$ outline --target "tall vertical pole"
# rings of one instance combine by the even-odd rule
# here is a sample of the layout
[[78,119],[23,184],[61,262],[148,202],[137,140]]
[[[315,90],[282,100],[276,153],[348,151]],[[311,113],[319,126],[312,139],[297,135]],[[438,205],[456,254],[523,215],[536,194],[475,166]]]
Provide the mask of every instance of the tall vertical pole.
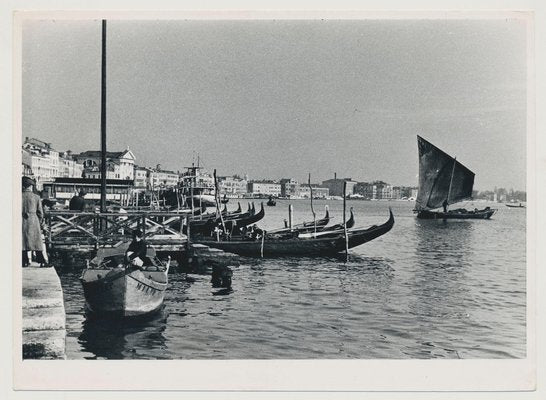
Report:
[[213,176],[214,176],[215,194],[215,201],[216,205],[217,215],[219,215],[222,226],[224,233],[227,233],[222,213],[219,206],[219,187],[217,179],[216,170],[217,169],[214,169]]
[[449,200],[451,193],[452,185],[454,174],[454,172],[456,164],[456,158],[454,158],[453,163],[452,171],[450,181],[448,192],[447,199],[446,198],[448,204],[449,204]]
[[101,72],[101,187],[100,210],[102,213],[106,212],[106,173],[107,175],[106,154],[107,149],[106,144],[106,35],[107,21],[102,19],[102,49]]
[[289,222],[288,220],[289,229],[292,230],[293,211],[293,208],[292,204],[289,204]]
[[343,223],[344,229],[345,245],[345,249],[346,257],[345,262],[349,261],[348,260],[348,236],[346,222],[346,191],[347,183],[348,182],[344,181],[343,186]]
[[311,184],[311,175],[309,172],[308,183],[310,189],[310,193],[311,209],[313,215],[314,229],[314,233],[316,237],[316,214],[314,210],[313,203],[313,190]]

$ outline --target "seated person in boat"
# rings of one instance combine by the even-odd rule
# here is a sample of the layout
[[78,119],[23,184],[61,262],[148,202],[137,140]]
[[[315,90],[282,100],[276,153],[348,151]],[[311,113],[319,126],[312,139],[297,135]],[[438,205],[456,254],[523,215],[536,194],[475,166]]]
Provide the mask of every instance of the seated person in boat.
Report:
[[448,203],[447,198],[442,204],[444,214],[445,213],[447,213],[447,209]]
[[260,228],[259,229],[255,223],[251,228],[251,237],[256,240],[259,239],[261,239],[263,232]]
[[143,232],[138,229],[133,232],[133,239],[128,248],[125,254],[126,262],[134,266],[140,267],[144,265],[144,261],[146,257],[147,248],[147,244],[143,238]]

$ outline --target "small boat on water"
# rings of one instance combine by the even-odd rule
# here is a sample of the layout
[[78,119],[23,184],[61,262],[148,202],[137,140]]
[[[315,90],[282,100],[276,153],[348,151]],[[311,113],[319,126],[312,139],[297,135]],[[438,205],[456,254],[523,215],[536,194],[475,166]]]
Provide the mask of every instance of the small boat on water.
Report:
[[265,204],[268,206],[276,206],[276,202],[277,201],[273,200],[272,196],[269,196],[268,202]]
[[221,202],[222,204],[226,204],[230,201],[229,200],[226,195],[225,193],[222,199],[221,198]]
[[[417,212],[417,218],[424,219],[488,219],[498,210],[489,208],[469,210],[462,208],[447,210],[448,206],[471,198],[475,174],[452,157],[421,137],[417,135],[419,155],[419,188],[414,212]],[[443,211],[438,210],[443,207]]]
[[508,207],[513,208],[525,208],[525,205],[522,205],[522,203],[519,203],[519,205],[513,204],[504,204]]
[[[303,238],[296,237],[288,238],[280,238],[276,236],[270,236],[267,232],[263,238],[249,239],[214,240],[211,238],[202,238],[194,239],[194,242],[243,256],[260,257],[309,256],[309,257],[318,256],[333,255],[345,251],[345,239],[344,230],[340,231],[336,230],[319,237]],[[347,231],[348,241],[348,247],[352,248],[370,241],[385,234],[391,230],[394,224],[394,216],[389,208],[389,219],[384,223],[380,225],[374,225],[368,228],[361,228],[351,229]]]
[[147,256],[142,267],[127,266],[124,262],[124,257],[128,244],[114,248],[99,248],[96,257],[89,261],[87,268],[83,272],[80,280],[83,287],[87,310],[92,314],[113,317],[133,317],[146,315],[158,311],[163,304],[165,292],[167,287],[170,259],[164,264],[156,258],[154,249],[147,248]]

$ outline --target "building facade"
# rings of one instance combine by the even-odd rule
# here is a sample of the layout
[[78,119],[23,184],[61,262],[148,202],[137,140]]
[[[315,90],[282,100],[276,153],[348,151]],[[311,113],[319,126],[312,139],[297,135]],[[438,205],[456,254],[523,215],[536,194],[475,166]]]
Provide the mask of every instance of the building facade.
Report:
[[354,188],[357,183],[350,178],[343,178],[337,179],[335,178],[333,179],[326,180],[322,182],[321,186],[329,189],[329,194],[332,196],[339,196],[343,197],[344,193],[343,194],[344,183],[346,182],[347,186],[346,191],[346,195],[350,195],[354,193]]
[[51,144],[38,139],[26,137],[23,145],[22,152],[23,174],[28,176],[31,175],[35,179],[37,188],[41,189],[44,182],[48,182],[58,177],[82,177],[83,166],[76,161],[69,152],[60,153],[52,148]]
[[300,191],[300,187],[299,183],[295,180],[291,178],[284,178],[280,180],[281,190],[280,196],[283,197],[291,197],[296,198],[301,197]]
[[249,194],[256,195],[270,196],[279,197],[281,194],[281,183],[269,180],[263,180],[259,181],[257,180],[255,181],[249,181],[247,186],[247,190]]
[[218,176],[220,195],[224,196],[223,195],[235,197],[242,196],[246,194],[248,189],[248,181],[236,175],[233,176],[219,177]]
[[[107,152],[106,156],[107,162],[107,179],[134,180],[134,174],[135,156],[128,148],[124,151],[120,152]],[[84,168],[84,177],[91,179],[101,179],[101,170],[100,166],[101,162],[101,151],[86,151],[79,154],[74,155],[75,160],[79,163],[83,164]]]
[[[329,189],[327,188],[321,187],[317,184],[312,184],[312,192],[313,198],[317,199],[321,199],[326,198],[329,196]],[[311,188],[307,185],[301,185],[299,188],[299,197],[304,198],[310,198],[311,196]]]
[[357,194],[361,196],[362,196],[363,199],[367,200],[371,200],[373,197],[373,184],[372,184],[368,182],[359,182],[354,186],[353,190],[353,194]]

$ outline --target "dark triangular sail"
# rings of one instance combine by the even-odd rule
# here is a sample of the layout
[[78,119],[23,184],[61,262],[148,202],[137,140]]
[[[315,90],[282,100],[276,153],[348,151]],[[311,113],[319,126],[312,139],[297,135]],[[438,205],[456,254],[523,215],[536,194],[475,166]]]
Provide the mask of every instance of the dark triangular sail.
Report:
[[448,204],[452,204],[467,199],[471,197],[474,180],[474,173],[446,153],[419,136],[418,137],[419,161],[419,189],[416,201],[416,209],[432,209],[441,207],[444,201],[448,199]]

